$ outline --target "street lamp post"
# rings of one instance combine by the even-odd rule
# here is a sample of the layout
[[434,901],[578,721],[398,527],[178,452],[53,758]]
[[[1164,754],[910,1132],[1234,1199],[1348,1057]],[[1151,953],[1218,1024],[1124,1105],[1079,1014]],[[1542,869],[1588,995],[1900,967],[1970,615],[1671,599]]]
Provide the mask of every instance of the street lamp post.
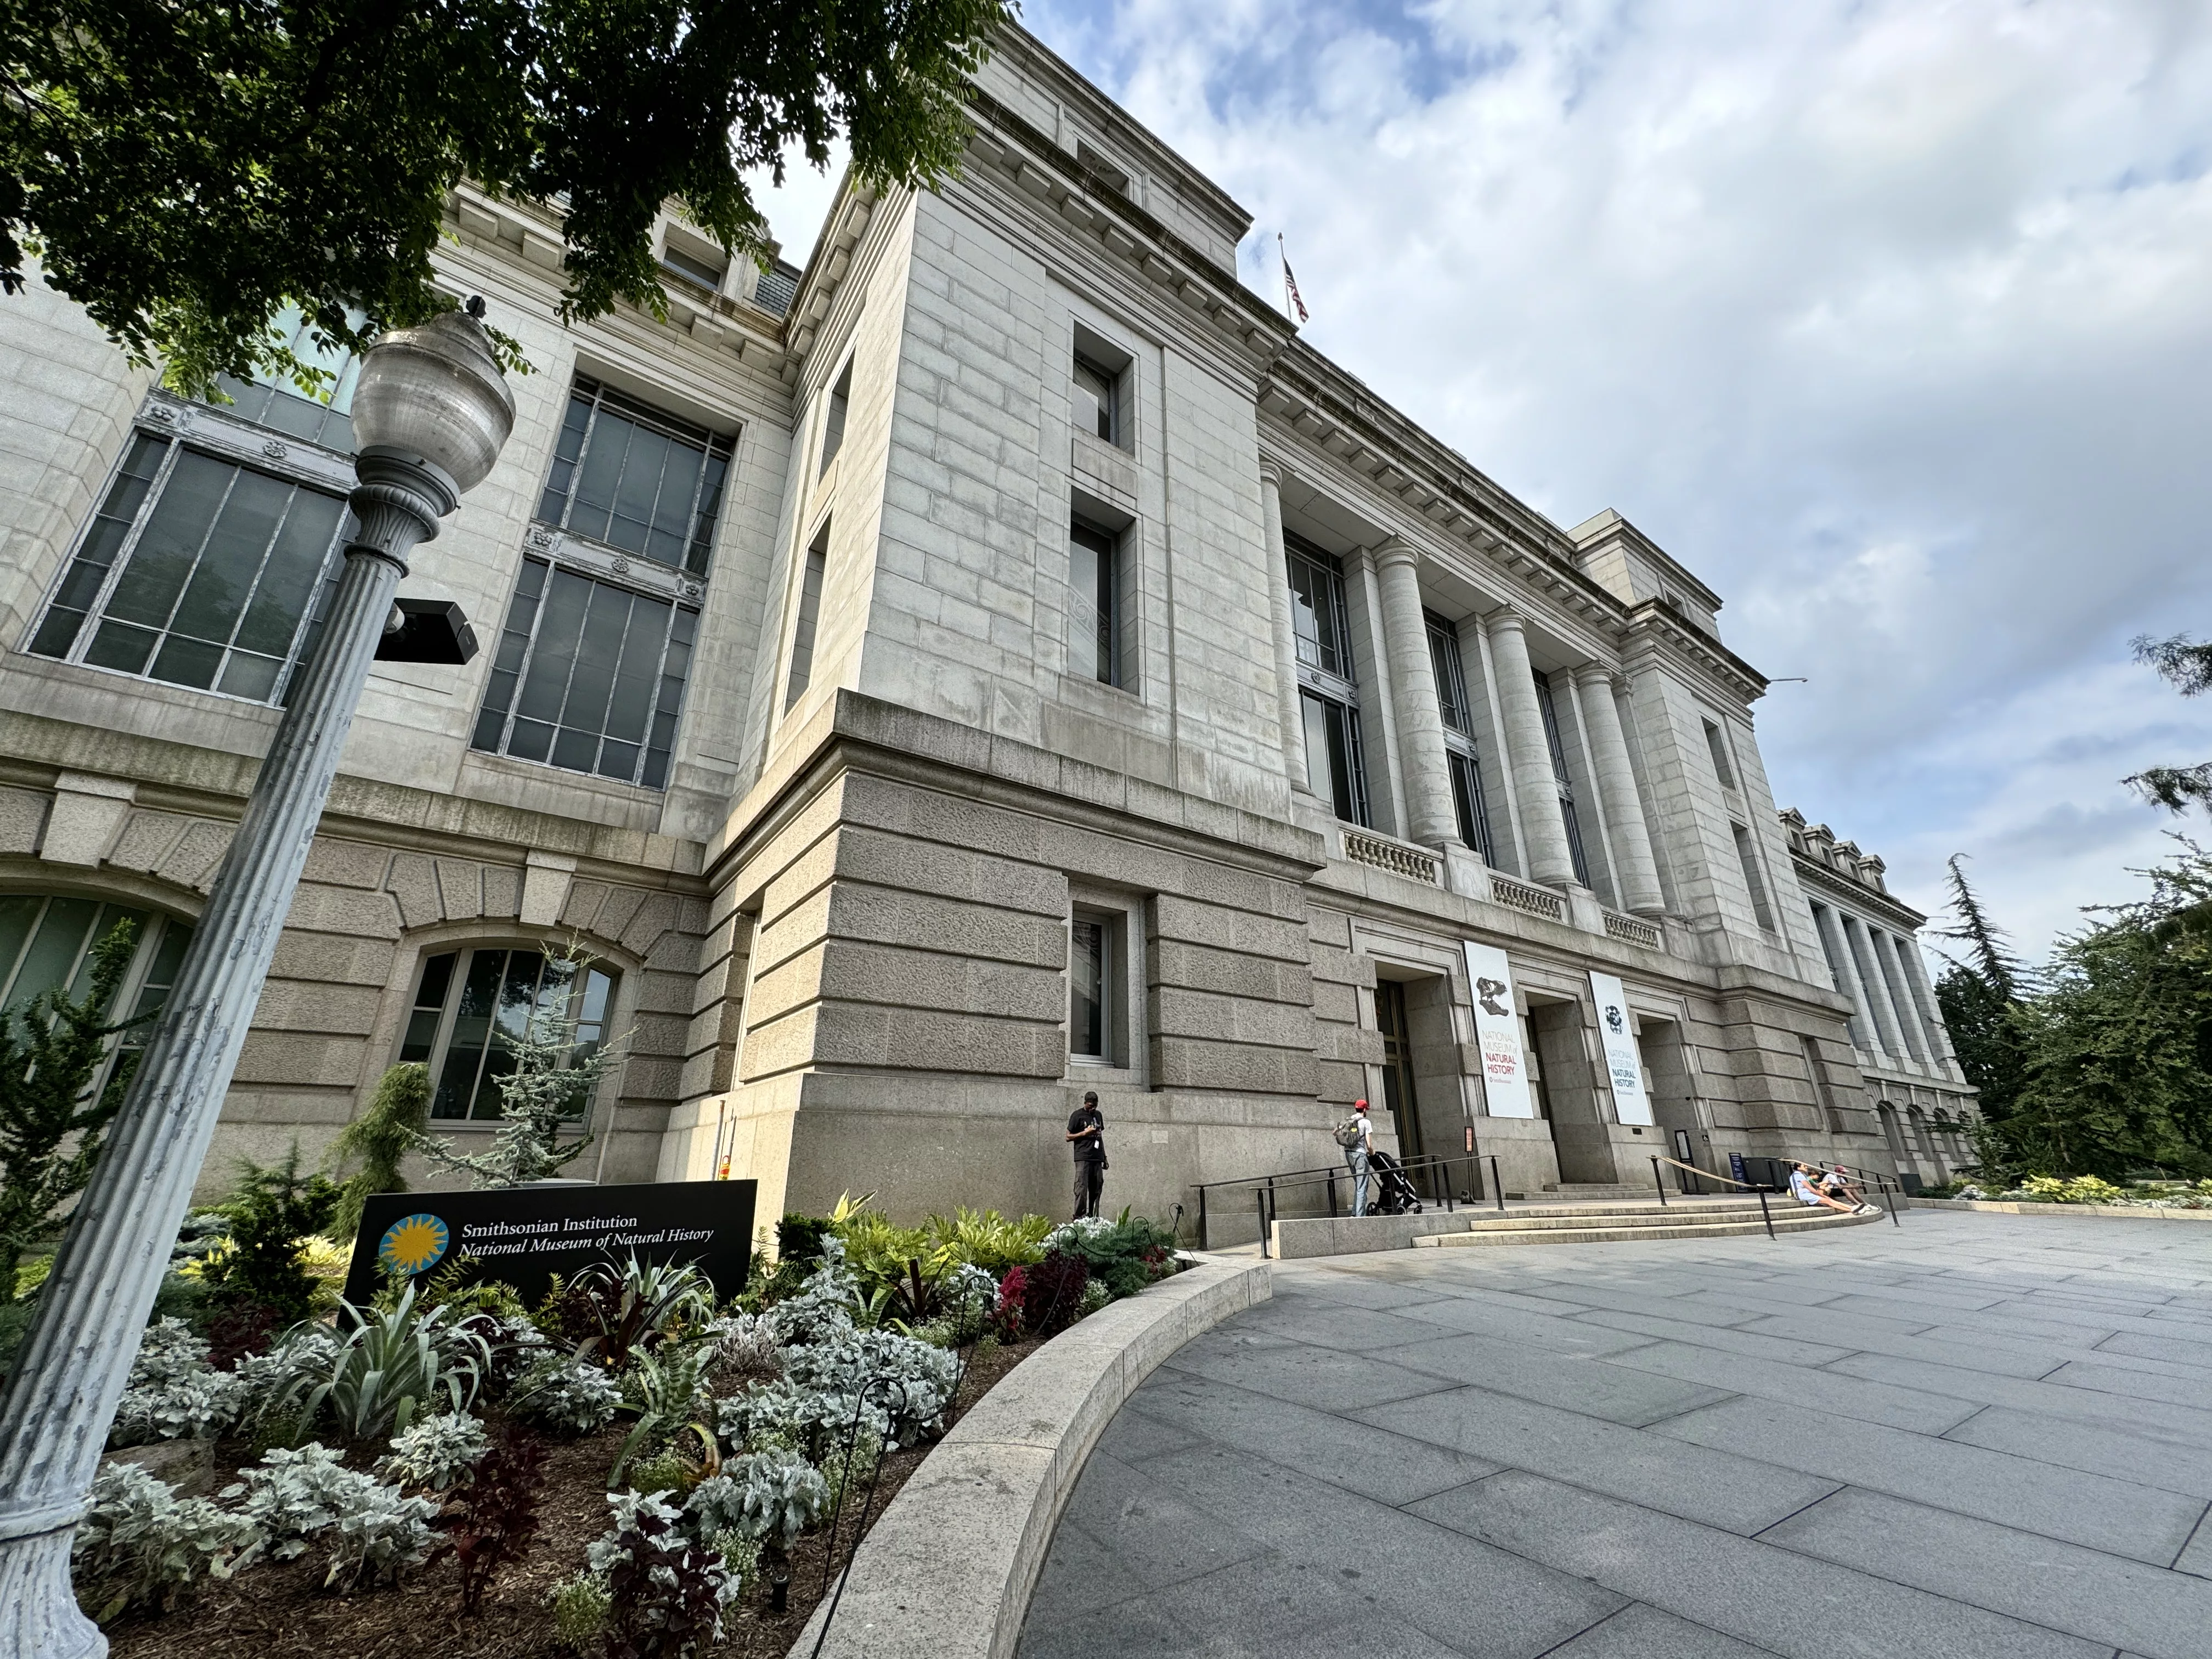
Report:
[[389,332],[364,356],[351,413],[360,447],[350,504],[359,522],[319,645],[284,711],[241,821],[92,1180],[76,1206],[0,1406],[0,1655],[8,1659],[99,1659],[108,1644],[75,1603],[70,1576],[71,1536],[205,1153],[337,769],[342,749],[410,552],[489,471],[513,427],[514,403],[475,316],[450,311],[418,327]]

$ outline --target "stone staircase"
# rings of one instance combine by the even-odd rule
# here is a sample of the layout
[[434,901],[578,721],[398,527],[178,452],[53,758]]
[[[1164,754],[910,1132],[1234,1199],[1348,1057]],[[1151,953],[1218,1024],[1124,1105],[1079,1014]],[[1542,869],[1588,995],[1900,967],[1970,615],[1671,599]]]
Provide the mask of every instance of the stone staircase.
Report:
[[[1765,1226],[1757,1197],[1686,1198],[1672,1198],[1663,1207],[1652,1197],[1638,1201],[1623,1198],[1517,1206],[1507,1211],[1466,1212],[1466,1229],[1434,1233],[1410,1240],[1415,1248],[1479,1248],[1528,1244],[1650,1242],[1765,1235]],[[1884,1220],[1883,1212],[1854,1216],[1808,1208],[1790,1200],[1769,1197],[1769,1211],[1777,1236]]]

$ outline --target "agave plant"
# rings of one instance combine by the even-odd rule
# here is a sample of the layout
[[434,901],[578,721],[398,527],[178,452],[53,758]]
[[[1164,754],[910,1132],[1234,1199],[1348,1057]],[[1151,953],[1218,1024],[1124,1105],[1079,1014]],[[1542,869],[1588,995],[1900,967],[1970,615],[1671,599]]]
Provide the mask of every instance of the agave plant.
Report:
[[365,1309],[343,1301],[335,1344],[326,1364],[291,1373],[269,1410],[279,1418],[295,1418],[303,1431],[325,1417],[346,1440],[361,1442],[402,1432],[425,1410],[462,1413],[472,1403],[492,1365],[489,1346],[480,1334],[468,1328],[462,1310],[443,1306],[420,1310],[410,1285],[389,1310]]

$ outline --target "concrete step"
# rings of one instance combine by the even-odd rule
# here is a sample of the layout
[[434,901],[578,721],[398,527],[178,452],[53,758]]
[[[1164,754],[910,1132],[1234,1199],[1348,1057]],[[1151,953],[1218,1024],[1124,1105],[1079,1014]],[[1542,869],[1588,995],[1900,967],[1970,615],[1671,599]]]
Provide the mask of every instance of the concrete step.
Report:
[[[1436,1234],[1412,1240],[1415,1248],[1480,1248],[1553,1243],[1645,1243],[1735,1237],[1764,1236],[1765,1227],[1757,1218],[1743,1220],[1717,1218],[1698,1221],[1679,1221],[1657,1226],[1603,1224],[1545,1229],[1540,1227],[1498,1228]],[[1774,1226],[1777,1235],[1881,1221],[1881,1215],[1797,1214],[1775,1214]]]
[[[1737,1222],[1759,1223],[1760,1213],[1756,1205],[1745,1208],[1652,1207],[1645,1211],[1567,1213],[1496,1212],[1469,1221],[1469,1231],[1498,1231],[1609,1228],[1662,1228],[1693,1223]],[[1776,1210],[1777,1220],[1794,1212]]]
[[1605,1183],[1565,1182],[1548,1184],[1541,1190],[1561,1200],[1613,1198],[1618,1197],[1655,1197],[1654,1184],[1648,1181]]
[[[1692,1214],[1700,1215],[1760,1213],[1758,1198],[1685,1198],[1671,1200],[1663,1209],[1654,1199],[1638,1202],[1620,1200],[1550,1204],[1514,1204],[1502,1212],[1492,1207],[1480,1212],[1493,1217],[1561,1217],[1586,1219],[1624,1216]],[[1779,1213],[1787,1207],[1771,1195],[1769,1201]],[[1474,1212],[1479,1206],[1462,1206]]]

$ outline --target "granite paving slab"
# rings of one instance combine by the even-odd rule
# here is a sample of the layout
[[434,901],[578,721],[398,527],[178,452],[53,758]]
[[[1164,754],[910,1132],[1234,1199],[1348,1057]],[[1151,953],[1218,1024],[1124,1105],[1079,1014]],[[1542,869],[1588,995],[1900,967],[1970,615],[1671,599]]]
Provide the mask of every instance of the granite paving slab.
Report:
[[1476,1252],[1404,1252],[1279,1265],[1275,1300],[1186,1346],[1133,1395],[1076,1484],[1031,1603],[1018,1659],[2207,1659],[2212,1640],[2212,1236],[2154,1244],[2129,1220],[1913,1211],[1905,1224],[1795,1237]]

